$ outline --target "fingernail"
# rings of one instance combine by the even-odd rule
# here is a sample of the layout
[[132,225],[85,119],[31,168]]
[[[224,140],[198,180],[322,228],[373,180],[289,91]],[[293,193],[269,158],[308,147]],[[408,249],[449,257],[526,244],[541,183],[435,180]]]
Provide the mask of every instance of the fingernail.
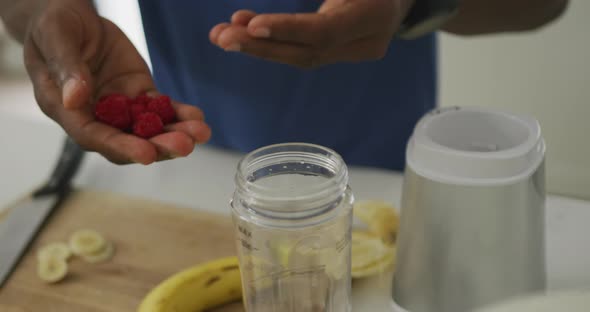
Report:
[[259,28],[254,29],[253,34],[253,36],[261,38],[269,38],[270,36],[270,29],[263,27]]
[[75,93],[76,89],[77,80],[73,78],[69,78],[63,86],[62,93],[62,99],[63,103],[66,108],[72,108],[72,99]]
[[236,43],[234,43],[230,45],[224,50],[226,51],[235,52],[239,52],[241,48],[240,44]]

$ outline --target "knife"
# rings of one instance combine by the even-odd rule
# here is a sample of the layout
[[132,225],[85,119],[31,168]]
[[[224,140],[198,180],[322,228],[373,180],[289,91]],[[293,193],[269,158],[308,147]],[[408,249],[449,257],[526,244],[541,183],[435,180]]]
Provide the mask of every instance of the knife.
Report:
[[0,223],[0,289],[1,289],[31,242],[53,210],[67,195],[71,189],[70,183],[80,164],[84,154],[82,149],[70,138],[66,137],[60,156],[50,177],[45,184],[33,192],[31,196],[12,208],[4,219]]

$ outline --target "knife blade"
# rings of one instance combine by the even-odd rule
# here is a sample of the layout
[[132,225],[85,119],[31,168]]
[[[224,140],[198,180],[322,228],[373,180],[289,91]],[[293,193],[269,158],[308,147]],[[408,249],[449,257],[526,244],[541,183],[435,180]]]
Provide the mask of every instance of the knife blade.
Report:
[[13,207],[0,223],[0,290],[13,271],[20,259],[51,213],[67,195],[71,188],[70,183],[72,178],[77,171],[85,153],[71,138],[66,137],[61,153],[53,171],[46,183],[32,193],[32,195]]

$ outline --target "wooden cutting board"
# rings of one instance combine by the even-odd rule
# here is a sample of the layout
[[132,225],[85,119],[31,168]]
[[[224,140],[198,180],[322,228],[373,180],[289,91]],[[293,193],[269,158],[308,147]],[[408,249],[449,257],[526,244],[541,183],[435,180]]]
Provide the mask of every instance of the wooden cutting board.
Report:
[[[107,193],[84,190],[77,190],[63,203],[49,220],[0,293],[0,311],[5,312],[41,311],[46,312],[134,312],[144,296],[156,285],[173,274],[193,265],[210,260],[235,254],[231,220],[228,216],[213,214],[192,209],[179,207],[159,202]],[[70,272],[66,278],[57,284],[46,284],[37,277],[35,255],[39,247],[49,242],[66,241],[70,233],[81,228],[94,228],[115,244],[116,254],[108,263],[90,264],[76,257],[69,261]],[[220,308],[214,311],[243,311],[241,303],[237,302]]]

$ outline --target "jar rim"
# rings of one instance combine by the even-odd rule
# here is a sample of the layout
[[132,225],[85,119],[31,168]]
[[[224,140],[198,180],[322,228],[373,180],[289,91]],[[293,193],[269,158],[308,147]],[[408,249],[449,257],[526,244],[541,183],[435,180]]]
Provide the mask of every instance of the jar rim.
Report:
[[[335,151],[327,147],[311,143],[297,142],[288,142],[269,145],[257,149],[247,154],[239,161],[235,178],[235,182],[237,186],[236,194],[242,198],[248,206],[257,207],[253,210],[259,214],[264,214],[268,213],[273,217],[279,218],[286,217],[290,219],[299,217],[304,218],[319,214],[325,209],[329,209],[329,204],[342,195],[348,186],[348,174],[346,165],[342,157]],[[323,181],[308,186],[303,193],[293,195],[273,194],[274,187],[267,185],[262,185],[249,178],[256,166],[266,167],[260,163],[280,164],[283,159],[290,157],[304,157],[317,162],[321,167],[330,171],[334,174]],[[278,209],[299,202],[300,211]]]

